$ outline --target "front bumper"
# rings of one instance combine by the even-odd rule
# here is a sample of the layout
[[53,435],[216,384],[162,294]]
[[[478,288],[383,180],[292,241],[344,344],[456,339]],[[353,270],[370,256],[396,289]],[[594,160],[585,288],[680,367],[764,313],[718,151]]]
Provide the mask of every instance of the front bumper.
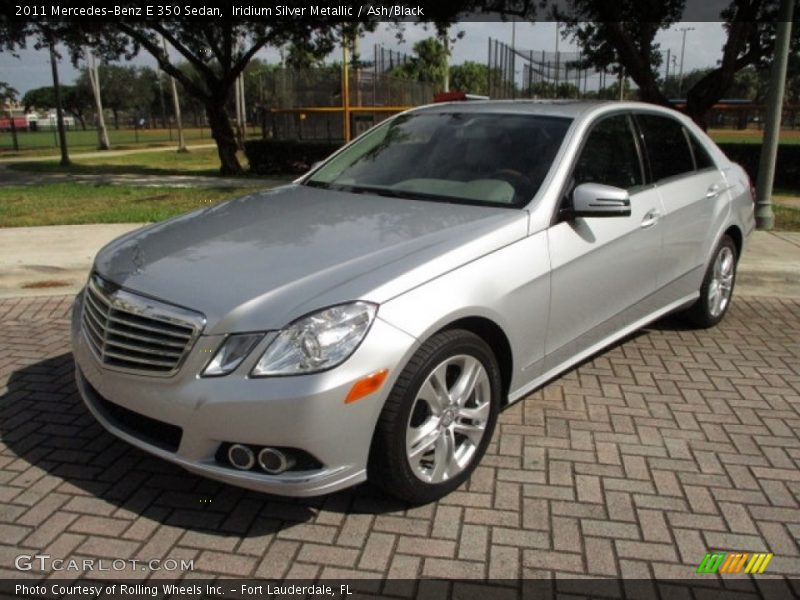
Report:
[[[250,379],[247,375],[273,337],[269,334],[235,372],[223,377],[201,378],[200,373],[222,340],[224,336],[200,336],[177,374],[164,378],[122,372],[103,367],[90,349],[80,326],[82,294],[77,297],[73,310],[71,333],[78,389],[89,410],[107,430],[133,445],[200,475],[257,491],[292,496],[312,496],[326,494],[364,481],[372,437],[379,414],[401,367],[418,344],[414,338],[377,318],[366,338],[350,359],[335,369],[312,375]],[[279,475],[269,475],[259,470],[240,471],[217,461],[216,453],[224,442],[300,449],[314,456],[323,466],[313,470],[291,470]],[[115,419],[103,401],[181,429],[177,449],[166,449]],[[389,369],[389,377],[378,391],[354,403],[345,404],[344,399],[355,381],[380,369]]]

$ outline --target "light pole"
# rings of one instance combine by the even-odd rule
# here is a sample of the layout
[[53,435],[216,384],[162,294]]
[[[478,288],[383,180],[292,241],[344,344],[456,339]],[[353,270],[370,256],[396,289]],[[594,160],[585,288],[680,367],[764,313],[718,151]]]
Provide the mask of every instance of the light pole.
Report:
[[511,47],[511,71],[512,85],[511,83],[512,91],[512,100],[515,96],[515,70],[516,48],[516,17],[512,17]]
[[555,50],[555,81],[554,88],[555,92],[554,96],[558,97],[557,96],[557,90],[559,82],[560,69],[559,42],[560,26],[560,22],[556,20]]
[[781,0],[778,18],[774,56],[770,76],[770,82],[763,142],[760,157],[756,188],[756,224],[759,229],[771,230],[774,225],[774,213],[772,207],[772,195],[779,139],[788,60],[790,49],[793,7],[793,0]]
[[682,90],[683,73],[684,59],[686,36],[687,32],[695,30],[695,27],[683,27],[678,29],[683,32],[682,39],[682,43],[680,61],[680,65],[678,87],[678,93],[680,94]]

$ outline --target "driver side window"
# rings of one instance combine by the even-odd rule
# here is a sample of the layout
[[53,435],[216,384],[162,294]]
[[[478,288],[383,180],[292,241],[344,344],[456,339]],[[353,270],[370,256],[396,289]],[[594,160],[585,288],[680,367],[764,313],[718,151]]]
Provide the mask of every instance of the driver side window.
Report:
[[583,183],[598,183],[617,187],[628,190],[644,183],[642,167],[630,119],[627,115],[618,115],[603,119],[592,128],[582,149],[573,171],[572,189]]

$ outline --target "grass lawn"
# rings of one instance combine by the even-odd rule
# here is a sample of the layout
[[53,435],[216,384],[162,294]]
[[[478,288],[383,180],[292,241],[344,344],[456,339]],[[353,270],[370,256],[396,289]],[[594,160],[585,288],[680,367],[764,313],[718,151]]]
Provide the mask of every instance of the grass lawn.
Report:
[[800,208],[799,208],[777,204],[773,204],[773,209],[775,217],[775,229],[785,231],[800,231]]
[[[56,160],[36,161],[13,163],[8,163],[6,168],[30,172],[49,172],[83,174],[99,174],[170,175],[218,175],[220,164],[216,148],[202,148],[183,153],[168,151],[146,152],[115,156],[97,156],[71,159],[73,164],[67,167],[61,167]],[[240,163],[246,168],[247,162],[244,153],[239,154]]]
[[0,186],[0,227],[10,227],[94,223],[152,222],[165,219],[190,210],[206,206],[242,195],[259,188],[247,186],[244,180],[241,188],[179,188],[84,184],[80,183],[56,183],[33,186]]
[[[169,129],[132,129],[124,128],[117,130],[110,126],[108,130],[109,140],[112,148],[118,149],[122,146],[157,144],[177,144],[177,131],[173,128],[171,140]],[[26,131],[17,131],[17,138],[21,153],[29,151],[42,150],[50,154],[59,154],[58,143],[54,130],[46,129],[34,132]],[[95,129],[84,130],[72,128],[67,130],[67,142],[70,149],[85,151],[94,151],[97,147],[98,139]],[[202,143],[213,143],[209,128],[189,128],[184,130],[184,137],[187,142]],[[0,149],[11,151],[13,143],[11,132],[0,132]]]
[[[709,136],[717,143],[740,143],[761,144],[763,137],[763,131],[756,129],[737,130],[733,129],[710,129],[708,132]],[[784,144],[800,144],[800,130],[793,130],[785,129],[780,132],[779,143]]]
[[[51,130],[33,132],[17,132],[20,151],[14,151],[12,138],[10,132],[0,132],[0,158],[21,157],[38,157],[59,154],[58,141]],[[172,130],[172,137],[167,129],[126,129],[115,130],[111,127],[108,131],[112,150],[119,150],[171,146],[177,146],[177,134],[175,129]],[[97,151],[97,136],[94,129],[86,130],[72,129],[67,131],[67,143],[71,154]],[[184,130],[184,137],[188,146],[215,143],[208,127],[204,128],[189,128]],[[260,137],[260,131],[251,126],[248,130],[248,137]]]

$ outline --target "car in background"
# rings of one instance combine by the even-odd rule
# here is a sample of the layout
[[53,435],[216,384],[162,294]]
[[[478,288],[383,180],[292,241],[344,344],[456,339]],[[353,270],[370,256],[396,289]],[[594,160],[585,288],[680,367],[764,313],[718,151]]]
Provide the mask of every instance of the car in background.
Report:
[[78,388],[90,411],[106,429],[137,447],[207,477],[264,492],[303,496],[329,493],[370,479],[391,494],[415,503],[433,501],[462,485],[485,454],[500,411],[574,365],[657,318],[679,311],[701,328],[719,324],[730,306],[738,259],[754,226],[750,181],[690,119],[672,110],[640,103],[489,101],[437,104],[405,112],[374,127],[290,185],[256,193],[145,227],[115,240],[98,253],[88,283],[73,305],[72,338]]

